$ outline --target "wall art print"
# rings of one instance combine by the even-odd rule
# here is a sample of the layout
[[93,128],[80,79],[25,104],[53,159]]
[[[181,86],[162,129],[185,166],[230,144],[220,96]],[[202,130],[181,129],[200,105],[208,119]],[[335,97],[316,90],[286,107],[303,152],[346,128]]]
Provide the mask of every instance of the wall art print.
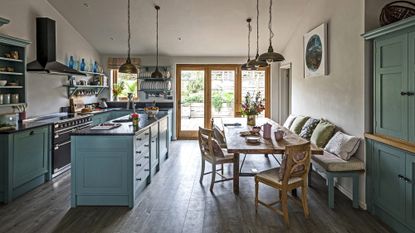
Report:
[[305,78],[316,77],[327,75],[327,69],[328,71],[327,62],[327,24],[324,23],[311,31],[304,35],[304,74]]

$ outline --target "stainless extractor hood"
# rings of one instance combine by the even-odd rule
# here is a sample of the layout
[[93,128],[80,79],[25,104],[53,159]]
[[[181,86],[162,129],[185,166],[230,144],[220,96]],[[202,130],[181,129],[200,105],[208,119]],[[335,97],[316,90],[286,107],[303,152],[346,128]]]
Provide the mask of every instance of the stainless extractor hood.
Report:
[[36,60],[31,62],[27,64],[27,72],[37,72],[49,74],[62,75],[76,75],[85,76],[85,74],[80,72],[65,65],[56,61],[56,24],[54,20],[47,18],[42,17],[38,17],[36,20],[36,53],[37,55]]

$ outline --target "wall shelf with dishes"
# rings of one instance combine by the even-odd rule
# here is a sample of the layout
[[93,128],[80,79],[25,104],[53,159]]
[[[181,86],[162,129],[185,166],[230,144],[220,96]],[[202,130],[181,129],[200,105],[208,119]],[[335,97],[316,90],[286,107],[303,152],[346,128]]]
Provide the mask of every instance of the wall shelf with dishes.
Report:
[[171,99],[171,90],[172,86],[171,82],[172,78],[171,73],[172,75],[171,66],[159,66],[159,70],[163,76],[162,78],[152,78],[151,75],[155,70],[157,68],[154,66],[146,66],[142,67],[138,77],[139,81],[139,87],[140,87],[139,91],[144,92],[147,100],[150,97],[161,97],[167,99]]
[[[12,107],[17,105],[26,103],[26,47],[30,42],[22,39],[13,37],[8,35],[0,34],[0,107]],[[6,23],[9,21],[2,18],[0,18],[0,21]]]

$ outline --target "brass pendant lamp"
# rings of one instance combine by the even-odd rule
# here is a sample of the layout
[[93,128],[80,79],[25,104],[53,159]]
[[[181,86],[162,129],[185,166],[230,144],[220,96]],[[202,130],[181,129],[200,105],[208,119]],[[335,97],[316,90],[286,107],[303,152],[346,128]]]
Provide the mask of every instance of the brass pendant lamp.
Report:
[[151,74],[151,78],[163,78],[163,76],[161,72],[159,71],[158,66],[159,53],[158,42],[159,38],[158,31],[158,19],[160,7],[157,5],[155,5],[156,13],[156,66],[155,71]]
[[250,37],[252,29],[251,24],[252,19],[250,18],[249,18],[246,20],[248,24],[248,56],[247,56],[248,58],[246,63],[241,66],[241,69],[244,70],[252,70],[256,68],[254,66],[250,66],[248,65],[251,60],[250,59]]
[[257,19],[257,35],[256,40],[257,46],[255,59],[250,61],[248,64],[250,67],[254,66],[255,68],[266,67],[268,66],[268,63],[265,61],[263,61],[259,60],[259,0],[256,1]]
[[137,74],[138,72],[137,67],[131,63],[130,54],[130,41],[131,37],[130,26],[130,0],[128,0],[128,55],[126,61],[123,65],[121,65],[118,71],[121,73],[132,74]]
[[268,27],[270,35],[269,38],[269,45],[268,52],[264,53],[259,56],[259,60],[267,62],[269,64],[273,63],[274,62],[280,62],[285,60],[285,59],[281,54],[274,52],[272,45],[272,40],[274,36],[274,34],[272,30],[272,0],[270,0],[269,11],[269,20]]

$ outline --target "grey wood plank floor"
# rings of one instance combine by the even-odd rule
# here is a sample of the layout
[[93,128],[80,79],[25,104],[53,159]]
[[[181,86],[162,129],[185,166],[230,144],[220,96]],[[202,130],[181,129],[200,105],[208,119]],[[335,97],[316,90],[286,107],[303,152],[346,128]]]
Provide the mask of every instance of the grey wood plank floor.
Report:
[[[189,232],[193,233],[206,232],[325,232],[374,232],[378,233],[389,232],[387,227],[365,211],[352,209],[352,202],[336,190],[335,205],[334,211],[327,207],[327,190],[323,179],[313,172],[313,186],[309,191],[309,206],[311,215],[309,219],[305,219],[301,207],[292,201],[289,203],[290,227],[285,226],[281,217],[272,211],[260,206],[257,214],[255,213],[254,198],[254,181],[252,177],[242,177],[240,182],[240,193],[237,197],[232,191],[232,182],[219,183],[215,184],[214,193],[209,192],[210,176],[205,176],[203,185],[199,184],[200,155],[197,141],[174,141],[171,146],[171,154],[159,173],[155,176],[151,184],[138,198],[136,206],[132,209],[125,207],[88,207],[70,208],[70,172],[35,189],[7,205],[0,205],[0,232],[144,232]],[[278,165],[271,157],[267,159],[262,155],[249,155],[243,168],[248,170],[252,168],[263,169]],[[262,199],[270,202],[276,200],[278,195],[276,190],[261,185],[260,194]],[[230,164],[224,168],[231,174],[232,168]]]

